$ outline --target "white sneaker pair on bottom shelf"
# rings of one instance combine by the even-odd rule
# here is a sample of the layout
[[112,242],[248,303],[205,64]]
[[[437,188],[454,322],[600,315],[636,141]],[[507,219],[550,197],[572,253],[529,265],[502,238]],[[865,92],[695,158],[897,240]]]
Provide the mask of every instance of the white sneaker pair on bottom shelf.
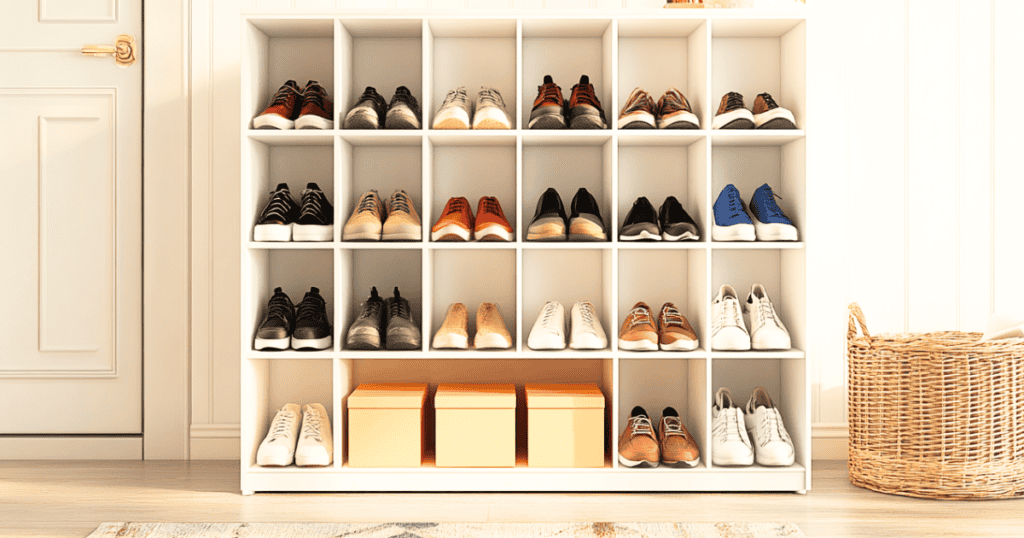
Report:
[[299,421],[300,406],[296,404],[287,404],[278,411],[270,427],[268,434],[259,447],[257,454],[257,466],[288,466],[294,462],[297,466],[327,466],[333,462],[333,445],[330,421],[324,406],[318,403],[305,405],[301,410],[302,415],[301,432]]
[[714,465],[730,466],[744,466],[753,464],[756,456],[756,462],[763,466],[791,466],[795,460],[795,450],[791,439],[783,424],[781,415],[774,405],[765,389],[759,387],[754,392],[746,404],[746,414],[733,403],[730,389],[720,388],[716,394],[715,403],[712,410],[713,426],[712,461]]
[[762,284],[753,284],[742,310],[749,313],[752,331],[748,332],[744,322],[738,297],[734,288],[724,284],[713,301],[713,320],[712,349],[724,351],[770,350],[783,350],[791,348],[791,341],[789,333],[778,316]]
[[[556,301],[548,301],[542,308],[528,338],[527,345],[531,350],[561,350],[567,348],[565,308]],[[592,303],[584,301],[575,303],[570,311],[571,325],[568,346],[573,349],[582,350],[596,350],[605,349],[608,345],[608,340]]]

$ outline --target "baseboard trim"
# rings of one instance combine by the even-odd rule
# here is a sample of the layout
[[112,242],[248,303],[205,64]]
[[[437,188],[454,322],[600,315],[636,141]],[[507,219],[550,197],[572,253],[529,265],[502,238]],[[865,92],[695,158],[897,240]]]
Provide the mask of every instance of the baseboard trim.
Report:
[[141,460],[143,456],[143,438],[139,436],[98,436],[94,437],[78,436],[15,436],[0,439],[0,460]]

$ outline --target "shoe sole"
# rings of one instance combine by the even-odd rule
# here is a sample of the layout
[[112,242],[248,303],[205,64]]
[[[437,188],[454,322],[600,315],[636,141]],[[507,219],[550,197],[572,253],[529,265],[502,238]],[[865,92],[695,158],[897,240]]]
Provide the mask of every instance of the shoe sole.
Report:
[[723,344],[715,344],[714,340],[712,340],[712,351],[747,351],[751,350],[751,347],[749,341],[736,343],[737,342],[731,342]]
[[469,125],[461,119],[452,117],[433,124],[433,129],[442,130],[465,130],[470,129]]
[[688,130],[699,129],[699,121],[696,115],[689,113],[682,113],[672,117],[667,120],[661,118],[658,122],[658,129],[679,129]]
[[266,224],[264,225],[256,225],[254,228],[253,237],[254,241],[261,242],[283,242],[290,241],[292,237],[292,226],[288,224]]
[[560,108],[552,107],[542,107],[541,111],[535,111],[531,112],[531,118],[528,124],[528,129],[564,129],[567,127],[565,118],[562,113]]
[[346,349],[355,350],[381,350],[381,340],[379,336],[361,335],[356,335],[348,337],[346,344]]
[[484,119],[472,127],[476,130],[506,130],[511,129],[511,126],[499,120],[493,119]]
[[455,224],[450,225],[447,225],[438,230],[432,232],[431,237],[432,241],[436,241],[453,242],[453,241],[462,242],[469,241],[472,233],[467,229]]
[[507,349],[511,348],[511,344],[505,340],[503,336],[496,334],[490,334],[488,335],[477,335],[474,340],[474,347],[477,349]]
[[393,338],[387,338],[385,345],[385,350],[419,350],[423,347],[420,342],[414,340],[410,341],[404,341],[392,342]]
[[748,119],[742,118],[731,121],[720,127],[717,128],[720,130],[739,130],[754,129],[754,122]]
[[603,228],[588,218],[578,217],[570,219],[568,238],[570,241],[593,242],[602,242],[606,240],[606,236]]
[[775,460],[760,458],[754,457],[758,465],[769,467],[785,467],[792,466],[795,462],[795,458],[791,458],[786,460]]
[[327,335],[326,337],[315,339],[299,339],[292,336],[292,347],[297,350],[307,350],[311,349],[316,350],[323,350],[332,346],[332,337]]
[[600,117],[588,115],[583,115],[572,119],[570,125],[570,129],[583,130],[602,130],[606,128],[604,123],[600,118]]
[[295,125],[294,121],[275,114],[268,114],[264,115],[258,116],[253,120],[254,129],[270,129],[287,130],[294,129]]
[[655,129],[655,119],[653,115],[645,112],[640,112],[619,118],[617,124],[619,129]]
[[491,225],[478,229],[475,232],[476,241],[493,242],[511,242],[513,239],[513,233],[506,230],[501,225]]
[[646,339],[634,341],[625,340],[620,338],[618,342],[620,350],[633,351],[657,351],[659,348],[657,343]]
[[291,343],[291,337],[286,337],[282,339],[267,339],[255,338],[254,347],[257,351],[268,350],[284,350],[288,349]]
[[755,128],[760,129],[777,129],[781,130],[792,129],[797,129],[795,122],[795,118],[790,110],[779,107],[754,116]]
[[712,127],[714,129],[753,129],[755,125],[753,114],[747,109],[738,109],[715,116]]
[[295,129],[308,129],[329,130],[333,129],[334,123],[333,121],[314,115],[305,115],[295,119]]
[[701,462],[699,457],[692,461],[688,461],[682,460],[674,462],[664,461],[660,462],[665,466],[673,468],[694,468]]
[[659,344],[661,350],[668,351],[692,351],[698,349],[699,342],[695,340],[690,340],[680,339],[670,344]]
[[287,455],[287,458],[275,459],[271,459],[270,461],[262,460],[257,455],[257,460],[256,465],[262,467],[286,467],[291,465],[294,461],[294,453]]
[[793,130],[797,129],[794,123],[785,118],[777,118],[769,121],[762,125],[757,127],[757,129],[780,130]]
[[294,224],[292,236],[294,241],[314,241],[318,242],[331,241],[333,238],[333,225],[304,225]]
[[634,121],[620,127],[620,129],[655,129],[654,126],[642,121]]
[[666,232],[662,234],[662,239],[666,241],[699,240],[699,236],[691,232],[685,232],[680,235],[672,235]]
[[754,226],[745,224],[729,226],[721,226],[714,224],[712,232],[714,241],[756,241],[756,235]]
[[298,467],[324,467],[329,466],[332,462],[330,457],[301,457],[295,456],[295,465]]
[[413,130],[420,129],[419,123],[414,123],[409,119],[403,116],[390,116],[386,118],[385,129],[408,130]]
[[352,233],[344,234],[342,240],[345,241],[380,241],[382,236],[380,233],[374,232],[364,232],[362,233]]
[[751,456],[749,460],[745,458],[741,460],[737,460],[713,457],[713,465],[720,466],[748,466],[753,465],[754,458]]
[[662,236],[656,233],[651,233],[646,230],[642,230],[639,234],[633,235],[620,235],[620,240],[625,241],[640,241],[644,240],[657,241],[662,241]]
[[565,223],[558,217],[541,219],[530,225],[527,236],[527,241],[564,241],[567,239]]
[[756,238],[761,241],[798,241],[798,235],[795,227],[784,224],[769,224],[763,223],[755,218],[751,218],[754,224]]
[[618,459],[621,464],[627,467],[632,468],[658,468],[661,463],[657,461],[653,462],[643,460],[637,461],[630,460],[626,458],[621,455],[618,455]]
[[382,235],[382,241],[421,241],[421,236],[419,231],[415,232],[404,232],[385,234]]
[[432,347],[436,349],[468,349],[469,346],[468,337],[456,334],[450,334],[448,335],[439,335],[434,337]]

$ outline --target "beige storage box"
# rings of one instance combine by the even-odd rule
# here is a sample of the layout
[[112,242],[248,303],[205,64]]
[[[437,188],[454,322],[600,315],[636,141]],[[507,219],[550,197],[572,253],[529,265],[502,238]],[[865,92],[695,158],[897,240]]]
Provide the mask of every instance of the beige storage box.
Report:
[[427,383],[391,383],[387,384],[360,384],[348,399],[348,466],[355,468],[396,467],[421,467],[425,444],[424,410],[428,389]]
[[605,449],[605,397],[595,384],[526,384],[528,463],[529,467],[604,467]]
[[434,399],[436,415],[435,455],[437,467],[514,467],[516,463],[515,429],[516,395],[514,384],[468,384],[446,383],[438,386]]

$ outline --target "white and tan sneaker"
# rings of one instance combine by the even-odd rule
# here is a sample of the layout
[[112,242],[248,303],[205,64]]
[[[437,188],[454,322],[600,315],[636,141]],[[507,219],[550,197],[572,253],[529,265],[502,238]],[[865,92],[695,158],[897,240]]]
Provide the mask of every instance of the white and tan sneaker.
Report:
[[722,285],[718,294],[713,301],[712,346],[712,350],[733,351],[745,351],[751,349],[751,340],[742,316],[740,303],[734,288],[728,285]]
[[542,308],[529,335],[527,343],[529,348],[533,350],[561,350],[566,348],[565,321],[565,311],[563,306],[555,301],[548,301]]
[[714,465],[731,466],[743,466],[752,465],[754,460],[754,453],[746,429],[742,410],[734,404],[730,390],[723,387],[717,391],[712,411],[712,461]]
[[260,466],[287,466],[293,464],[300,422],[300,405],[290,403],[282,407],[275,416],[266,437],[262,442],[258,450],[256,463]]
[[744,308],[750,314],[751,332],[751,348],[757,350],[786,350],[791,348],[791,339],[787,329],[779,318],[763,286],[755,283],[752,286]]
[[318,403],[304,405],[301,431],[295,453],[295,462],[297,466],[326,466],[331,464],[333,460],[333,446],[330,420],[324,406]]
[[588,301],[574,303],[570,312],[570,332],[569,347],[578,350],[598,350],[605,349],[608,345],[607,337],[592,303]]
[[757,463],[764,466],[788,466],[793,465],[795,458],[795,451],[793,443],[783,423],[782,417],[764,388],[758,387],[751,396],[746,405],[745,424],[747,430],[754,441],[754,450]]

